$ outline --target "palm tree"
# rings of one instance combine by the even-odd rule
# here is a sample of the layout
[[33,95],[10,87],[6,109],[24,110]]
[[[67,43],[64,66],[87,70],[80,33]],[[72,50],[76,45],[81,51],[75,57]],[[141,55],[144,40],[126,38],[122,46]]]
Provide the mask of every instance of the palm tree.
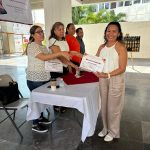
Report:
[[81,19],[80,19],[78,24],[91,24],[98,23],[98,19],[97,19],[95,14],[93,13],[89,13],[87,16]]
[[[116,15],[114,11],[107,11],[106,9],[102,9],[97,13],[94,12],[95,6],[93,5],[91,6],[81,6],[83,7],[79,9],[79,7],[75,9],[75,8],[74,6],[73,15],[73,22],[76,24],[89,24],[93,23],[91,24],[98,23],[105,23],[113,21],[116,21],[121,22],[125,21],[126,14],[122,13],[117,14]],[[77,16],[74,16],[75,15]]]
[[82,19],[82,13],[85,11],[81,8],[83,7],[73,7],[72,10],[72,19],[74,24],[78,24],[79,20]]
[[89,5],[91,6],[87,6],[73,7],[72,10],[72,19],[74,24],[81,24],[79,23],[83,22],[83,24],[86,17],[87,16],[94,13],[92,12],[95,12],[96,6],[97,5]]

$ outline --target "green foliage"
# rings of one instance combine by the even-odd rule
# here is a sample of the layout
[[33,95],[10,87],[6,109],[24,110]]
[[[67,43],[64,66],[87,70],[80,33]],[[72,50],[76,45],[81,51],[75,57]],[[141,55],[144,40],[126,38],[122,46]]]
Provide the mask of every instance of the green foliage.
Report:
[[89,5],[91,6],[87,6],[73,7],[72,10],[72,19],[74,24],[81,24],[79,23],[80,21],[81,20],[83,19],[83,23],[84,21],[84,20],[87,16],[95,11],[96,7],[96,5]]
[[124,22],[126,17],[126,14],[124,13],[115,14],[115,13],[112,9],[112,11],[105,10],[107,9],[102,9],[98,12],[95,12],[96,8],[96,5],[89,5],[91,6],[87,6],[73,7],[72,10],[72,19],[74,24],[90,24],[103,23],[107,23],[113,21]]

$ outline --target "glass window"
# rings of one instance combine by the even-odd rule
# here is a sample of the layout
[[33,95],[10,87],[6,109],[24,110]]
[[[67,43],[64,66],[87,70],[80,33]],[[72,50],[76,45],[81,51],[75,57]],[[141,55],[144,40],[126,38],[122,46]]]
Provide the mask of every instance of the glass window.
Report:
[[132,5],[132,1],[125,1],[125,6],[131,6]]
[[100,3],[99,6],[99,10],[104,9],[104,3]]
[[105,3],[105,9],[109,9],[109,4],[111,3]]
[[123,5],[123,1],[119,1],[121,2],[118,2],[118,7],[122,7]]
[[98,5],[88,5],[89,9],[93,12],[97,12],[98,7],[96,6]]
[[134,3],[135,4],[139,4],[141,0],[134,0],[133,4]]
[[112,9],[116,8],[116,2],[112,2],[110,6],[111,10]]
[[150,0],[142,0],[142,3],[150,3]]

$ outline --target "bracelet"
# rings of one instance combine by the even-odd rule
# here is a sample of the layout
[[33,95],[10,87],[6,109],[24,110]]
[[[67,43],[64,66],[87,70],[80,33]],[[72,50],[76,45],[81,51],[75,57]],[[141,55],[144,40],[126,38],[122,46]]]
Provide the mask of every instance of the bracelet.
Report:
[[107,73],[108,77],[109,80],[111,76],[110,77],[110,73]]

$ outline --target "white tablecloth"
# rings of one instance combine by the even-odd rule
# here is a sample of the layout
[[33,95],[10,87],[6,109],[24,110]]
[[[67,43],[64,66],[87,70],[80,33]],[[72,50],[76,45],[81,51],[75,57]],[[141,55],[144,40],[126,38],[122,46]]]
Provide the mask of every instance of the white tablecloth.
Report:
[[31,102],[28,109],[27,116],[27,121],[39,118],[42,111],[43,112],[48,106],[46,105],[53,105],[69,107],[78,109],[84,115],[83,119],[82,134],[81,140],[84,142],[86,138],[86,137],[91,136],[93,135],[95,130],[97,118],[100,110],[100,104],[99,87],[97,82],[93,83],[82,84],[70,85],[65,85],[64,87],[60,88],[55,91],[51,91],[51,89],[46,87],[48,87],[49,83],[48,83],[32,91],[31,96]]

